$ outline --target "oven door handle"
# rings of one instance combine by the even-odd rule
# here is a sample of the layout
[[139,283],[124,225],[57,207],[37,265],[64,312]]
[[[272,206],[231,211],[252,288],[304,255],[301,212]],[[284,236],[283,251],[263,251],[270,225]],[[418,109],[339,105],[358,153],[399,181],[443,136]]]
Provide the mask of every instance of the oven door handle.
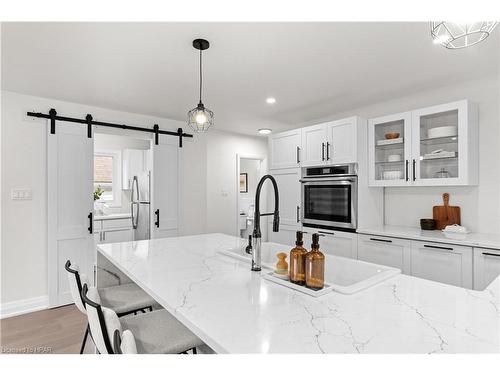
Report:
[[332,184],[336,185],[345,184],[349,184],[356,183],[357,181],[357,177],[344,177],[340,178],[312,178],[302,179],[298,180],[303,184],[305,184],[321,182],[325,184]]

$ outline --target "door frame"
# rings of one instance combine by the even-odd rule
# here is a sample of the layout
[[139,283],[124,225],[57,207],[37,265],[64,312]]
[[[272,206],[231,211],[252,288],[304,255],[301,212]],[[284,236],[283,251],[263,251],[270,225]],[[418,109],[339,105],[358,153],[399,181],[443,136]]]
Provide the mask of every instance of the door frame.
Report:
[[[267,156],[263,155],[247,154],[236,154],[236,176],[235,180],[236,192],[235,196],[236,202],[236,209],[235,213],[236,219],[236,225],[235,236],[240,237],[239,229],[240,197],[239,187],[240,165],[241,159],[260,160],[261,162],[260,178],[261,178],[268,173]],[[265,207],[267,207],[267,195],[264,189],[262,192],[264,199],[260,200],[265,202]],[[267,232],[266,231],[263,237],[266,239]],[[261,225],[261,229],[265,227]],[[265,230],[267,231],[267,224]]]

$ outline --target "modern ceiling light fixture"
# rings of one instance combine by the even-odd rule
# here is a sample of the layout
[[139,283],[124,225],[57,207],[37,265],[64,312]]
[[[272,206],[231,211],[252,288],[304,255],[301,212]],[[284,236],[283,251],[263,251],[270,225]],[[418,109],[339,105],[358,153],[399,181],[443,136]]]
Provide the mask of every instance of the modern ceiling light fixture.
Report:
[[202,51],[208,49],[210,45],[208,41],[204,39],[195,39],[192,44],[194,48],[200,51],[199,58],[199,74],[200,78],[199,93],[199,102],[197,106],[188,112],[188,125],[192,128],[194,132],[201,133],[206,131],[213,125],[213,121],[214,113],[203,105],[202,100]]
[[498,24],[498,22],[488,21],[463,23],[443,21],[437,21],[435,22],[431,22],[431,33],[434,43],[440,44],[449,49],[459,49],[469,47],[482,41],[488,37]]
[[266,99],[266,103],[268,104],[272,104],[276,103],[276,99],[273,97],[269,97]]
[[263,135],[267,135],[271,133],[272,133],[272,129],[266,128],[260,128],[262,129],[258,129],[258,132]]

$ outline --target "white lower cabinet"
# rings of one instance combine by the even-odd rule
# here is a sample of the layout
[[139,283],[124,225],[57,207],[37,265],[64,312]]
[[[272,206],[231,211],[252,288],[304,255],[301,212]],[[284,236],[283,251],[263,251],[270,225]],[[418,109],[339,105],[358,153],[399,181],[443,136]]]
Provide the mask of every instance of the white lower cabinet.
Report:
[[410,274],[410,259],[411,245],[409,240],[371,235],[360,234],[358,237],[358,259],[368,262],[394,267],[400,269],[403,274]]
[[431,242],[417,241],[411,241],[411,275],[417,277],[453,285],[466,288],[472,288],[472,248],[470,247]]
[[312,240],[312,234],[316,232],[321,233],[320,242],[320,250],[325,254],[357,259],[358,255],[358,235],[355,233],[341,231],[323,230],[319,230],[312,228],[305,227],[302,229],[306,232],[304,235],[304,247],[310,251]]
[[474,248],[474,286],[473,284],[475,290],[484,290],[500,273],[500,250],[489,249],[483,248]]

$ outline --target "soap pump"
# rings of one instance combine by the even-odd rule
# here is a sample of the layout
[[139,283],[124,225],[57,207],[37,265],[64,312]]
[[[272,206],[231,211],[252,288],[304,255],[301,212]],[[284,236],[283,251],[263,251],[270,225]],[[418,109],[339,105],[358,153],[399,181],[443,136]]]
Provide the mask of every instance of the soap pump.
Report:
[[312,238],[311,251],[307,254],[306,259],[305,273],[306,281],[306,286],[311,289],[316,290],[321,290],[324,286],[324,279],[325,257],[323,253],[319,249],[319,237],[323,236],[317,233],[313,233]]
[[289,278],[291,282],[300,285],[305,285],[305,258],[307,254],[307,250],[303,246],[303,231],[296,231],[296,246],[290,251],[289,270]]

